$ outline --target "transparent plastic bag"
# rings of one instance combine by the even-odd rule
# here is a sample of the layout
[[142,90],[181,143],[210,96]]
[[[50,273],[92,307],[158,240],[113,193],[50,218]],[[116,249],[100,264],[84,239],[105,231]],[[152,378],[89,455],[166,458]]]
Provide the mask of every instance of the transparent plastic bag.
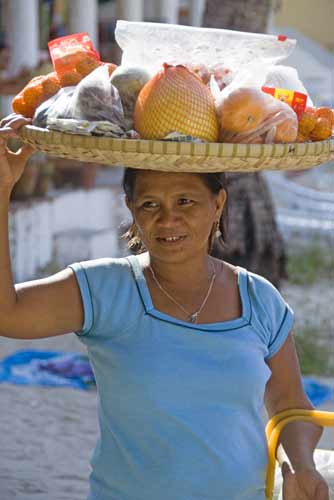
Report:
[[268,66],[276,64],[288,57],[296,45],[296,41],[282,36],[258,34],[219,29],[202,28],[158,23],[117,21],[115,36],[117,42],[123,51],[122,58],[122,65],[143,67],[149,71],[157,72],[163,63],[191,66],[205,65],[211,71],[220,70],[229,72],[229,77],[238,72],[241,68],[250,63],[261,60]]
[[66,119],[85,120],[94,122],[101,121],[107,121],[119,127],[124,130],[124,117],[122,105],[117,89],[111,84],[107,66],[100,66],[87,76],[76,86],[62,88],[56,95],[44,103],[37,109],[33,122],[36,126],[47,127],[48,121],[56,119]]
[[107,66],[100,66],[83,79],[76,87],[75,91],[72,98],[71,109],[71,114],[70,118],[97,121],[108,121],[124,128],[124,117],[122,103],[117,89],[111,84]]
[[56,94],[44,102],[37,108],[33,118],[33,125],[43,128],[47,128],[49,118],[71,118],[71,110],[72,98],[75,91],[75,86],[69,86],[60,89]]
[[235,143],[282,143],[295,142],[298,132],[298,122],[297,115],[289,105],[263,92],[259,89],[247,87],[240,87],[230,92],[226,92],[218,108],[218,118],[221,126],[220,137],[220,142]]

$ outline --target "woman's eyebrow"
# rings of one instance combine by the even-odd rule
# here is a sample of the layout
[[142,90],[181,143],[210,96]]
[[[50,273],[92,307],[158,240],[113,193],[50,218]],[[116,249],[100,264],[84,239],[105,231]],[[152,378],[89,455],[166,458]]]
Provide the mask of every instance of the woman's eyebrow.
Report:
[[[191,189],[179,191],[172,192],[175,197],[187,197],[197,195],[197,196],[201,194],[198,190],[189,188]],[[161,192],[159,191],[151,190],[153,191],[146,191],[142,193],[140,192],[136,193],[137,197],[142,197],[140,198],[149,197],[157,197],[161,196]]]

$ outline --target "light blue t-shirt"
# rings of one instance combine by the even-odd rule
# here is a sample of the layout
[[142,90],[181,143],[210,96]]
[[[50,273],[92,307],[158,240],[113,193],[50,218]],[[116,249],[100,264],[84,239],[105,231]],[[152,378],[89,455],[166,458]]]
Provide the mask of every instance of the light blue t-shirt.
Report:
[[78,336],[87,347],[97,383],[99,409],[100,436],[91,461],[90,491],[89,500],[264,500],[267,459],[267,448],[263,418],[265,385],[272,374],[265,361],[277,352],[286,339],[293,323],[293,312],[278,292],[267,280],[242,268],[238,268],[238,282],[242,306],[242,317],[228,321],[206,324],[190,324],[154,309],[142,269],[141,258],[134,256],[118,259],[102,259],[72,264],[81,292],[84,308],[84,325]]

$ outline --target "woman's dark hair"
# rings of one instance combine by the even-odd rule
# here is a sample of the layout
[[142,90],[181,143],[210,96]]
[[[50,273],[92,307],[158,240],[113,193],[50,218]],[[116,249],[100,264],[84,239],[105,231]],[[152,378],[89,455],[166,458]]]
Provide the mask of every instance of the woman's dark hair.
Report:
[[[221,256],[226,242],[228,222],[228,201],[227,199],[219,223],[219,227],[220,235],[217,239],[216,232],[218,228],[214,226],[210,232],[208,244],[209,254],[213,254],[217,257]],[[228,196],[225,173],[195,173],[203,179],[203,181],[213,194],[218,194],[221,189],[225,190]],[[133,221],[131,225],[128,229],[122,236],[127,241],[127,245],[130,251],[135,254],[145,253],[146,249],[138,234],[137,227]],[[137,169],[130,168],[126,168],[124,174],[122,183],[124,192],[129,201],[133,201],[133,199]]]

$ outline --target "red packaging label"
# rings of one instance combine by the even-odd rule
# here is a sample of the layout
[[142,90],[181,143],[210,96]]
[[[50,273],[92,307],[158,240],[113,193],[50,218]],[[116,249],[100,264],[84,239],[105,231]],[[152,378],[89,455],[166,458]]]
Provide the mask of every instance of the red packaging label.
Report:
[[307,95],[302,93],[290,90],[268,87],[262,87],[262,91],[271,95],[275,98],[282,101],[287,103],[295,112],[297,116],[299,120],[306,108],[307,99]]

